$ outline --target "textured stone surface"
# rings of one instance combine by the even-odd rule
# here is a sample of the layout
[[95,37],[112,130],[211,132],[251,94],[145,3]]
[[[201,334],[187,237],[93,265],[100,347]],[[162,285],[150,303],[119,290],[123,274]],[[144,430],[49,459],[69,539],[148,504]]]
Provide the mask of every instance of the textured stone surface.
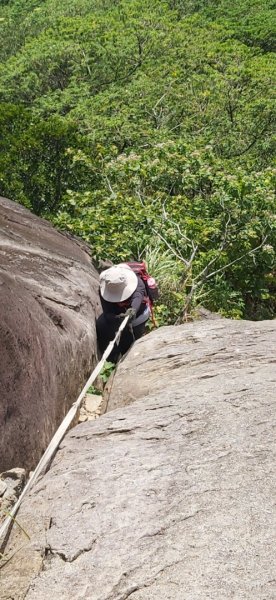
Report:
[[96,421],[76,426],[65,438],[49,472],[38,482],[19,512],[18,520],[32,538],[28,543],[20,530],[15,529],[5,552],[7,557],[23,546],[1,571],[0,599],[24,600],[129,600],[276,600],[275,515],[275,337],[276,322],[251,323],[222,320],[189,324],[184,326],[163,328],[138,341],[118,369],[114,379],[110,403],[137,401],[128,406],[109,412]]
[[102,396],[94,394],[86,394],[86,396],[84,402],[84,407],[87,413],[95,413],[98,411],[102,401]]
[[76,397],[95,361],[96,344],[95,333],[95,313],[97,309],[97,274],[92,265],[86,246],[59,233],[47,222],[35,216],[19,205],[1,198],[0,203],[0,348],[1,352],[0,369],[1,393],[0,416],[0,471],[17,466],[32,468],[37,462],[61,420]]
[[212,389],[217,396],[226,394],[228,390],[237,395],[237,401],[242,403],[247,394],[241,392],[242,386],[253,388],[255,394],[260,393],[266,384],[266,372],[275,379],[275,337],[276,321],[254,322],[219,319],[214,322],[212,318],[212,322],[202,321],[183,326],[161,328],[137,342],[127,357],[120,364],[109,395],[107,410],[113,410],[118,407],[124,406],[139,398],[158,394],[168,387],[175,389],[178,385],[185,396],[187,385],[190,393],[200,394],[202,388],[207,394]]
[[101,395],[98,395],[87,393],[83,401],[82,405],[80,409],[78,421],[79,423],[91,420],[95,420],[97,418],[104,412],[103,407],[103,399]]
[[10,510],[23,490],[26,483],[26,471],[21,468],[15,468],[0,474],[0,515],[6,516],[8,511]]
[[0,497],[2,497],[6,491],[7,489],[7,485],[4,481],[0,479]]

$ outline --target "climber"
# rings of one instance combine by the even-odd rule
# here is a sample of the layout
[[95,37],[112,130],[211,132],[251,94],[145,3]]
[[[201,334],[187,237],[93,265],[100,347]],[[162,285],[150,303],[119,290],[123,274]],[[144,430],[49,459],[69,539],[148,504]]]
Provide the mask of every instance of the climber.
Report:
[[116,363],[121,355],[125,354],[131,346],[135,340],[139,339],[145,332],[146,323],[150,316],[150,310],[147,298],[145,285],[142,279],[126,264],[115,265],[103,271],[100,275],[100,298],[103,312],[97,320],[96,325],[98,342],[100,350],[103,353],[110,341],[114,339],[115,334],[123,318],[128,315],[129,319],[126,327],[122,333],[120,341],[114,348],[109,356],[108,360],[112,362]]

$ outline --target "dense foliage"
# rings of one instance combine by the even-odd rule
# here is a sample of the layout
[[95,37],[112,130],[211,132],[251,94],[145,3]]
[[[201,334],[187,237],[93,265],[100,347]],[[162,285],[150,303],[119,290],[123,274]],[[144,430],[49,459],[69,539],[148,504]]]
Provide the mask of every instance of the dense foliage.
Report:
[[172,322],[199,303],[232,317],[271,318],[275,309],[275,170],[272,165],[275,154],[275,96],[275,4],[274,0],[166,0],[5,0],[0,6],[1,56],[0,79],[1,120],[0,139],[0,192],[22,203],[89,242],[95,258],[124,259],[145,254],[164,283],[159,311],[161,321]]

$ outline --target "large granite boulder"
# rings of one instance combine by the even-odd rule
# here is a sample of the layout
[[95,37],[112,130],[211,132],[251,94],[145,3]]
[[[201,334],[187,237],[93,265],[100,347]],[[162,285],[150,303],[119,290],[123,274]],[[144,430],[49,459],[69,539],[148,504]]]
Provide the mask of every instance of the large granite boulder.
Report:
[[91,263],[87,246],[58,232],[47,222],[35,216],[23,207],[1,197],[0,202],[0,348],[1,352],[0,369],[1,393],[0,416],[0,472],[15,467],[32,468],[37,462],[61,420],[76,397],[95,361],[96,350],[95,315],[98,309],[97,288],[97,274]]
[[87,422],[72,429],[63,441],[50,470],[35,486],[19,512],[18,521],[30,537],[30,542],[20,529],[15,528],[5,551],[7,563],[1,570],[0,600],[49,600],[170,600],[274,600],[276,596],[275,519],[275,364],[274,366],[276,322],[249,323],[221,320],[163,328],[138,341],[116,371],[109,406],[125,403],[129,405],[109,412],[94,422]]

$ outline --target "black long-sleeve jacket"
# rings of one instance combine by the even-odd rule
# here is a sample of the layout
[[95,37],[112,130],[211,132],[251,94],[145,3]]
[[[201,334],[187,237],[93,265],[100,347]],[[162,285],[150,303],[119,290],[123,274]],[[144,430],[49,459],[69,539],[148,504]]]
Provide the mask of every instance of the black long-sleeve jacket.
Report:
[[129,308],[133,308],[136,312],[136,317],[143,313],[146,307],[147,301],[147,297],[145,285],[141,278],[137,276],[137,285],[136,289],[130,297],[126,300],[122,302],[114,303],[106,301],[100,294],[100,299],[103,311],[104,314],[107,320],[113,321],[120,314],[124,313]]

